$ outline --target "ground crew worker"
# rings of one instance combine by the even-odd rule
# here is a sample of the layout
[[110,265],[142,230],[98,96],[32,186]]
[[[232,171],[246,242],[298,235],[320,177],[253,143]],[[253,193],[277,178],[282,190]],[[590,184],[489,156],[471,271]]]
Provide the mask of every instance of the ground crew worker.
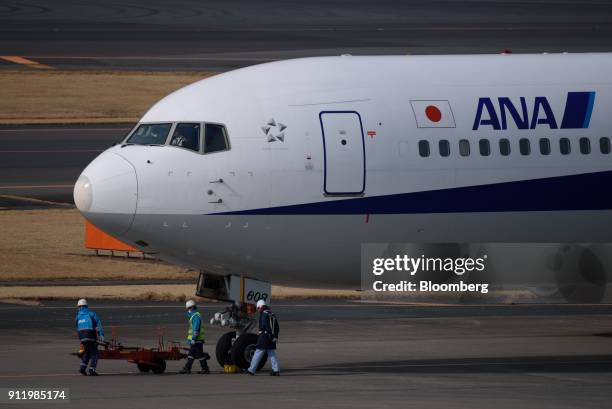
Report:
[[201,316],[197,309],[196,303],[192,300],[186,301],[187,316],[189,323],[189,327],[187,339],[190,347],[186,365],[178,372],[182,374],[190,374],[192,366],[195,359],[199,360],[201,367],[199,374],[208,374],[210,371],[207,363],[208,355],[203,352],[203,345],[204,341]]
[[272,369],[271,376],[280,376],[280,370],[276,352],[276,346],[279,330],[279,326],[275,314],[272,313],[264,300],[259,300],[256,305],[257,309],[260,313],[259,320],[259,329],[258,338],[256,346],[256,350],[251,360],[251,364],[246,373],[250,375],[254,375],[263,356],[266,352],[271,361]]
[[[76,317],[76,322],[77,330],[80,341],[83,346],[84,350],[79,372],[83,375],[97,376],[99,374],[96,371],[98,356],[98,349],[97,345],[104,342],[104,333],[101,322],[96,313],[90,310],[86,299],[80,299],[77,303],[78,311]],[[88,364],[90,367],[87,373]]]

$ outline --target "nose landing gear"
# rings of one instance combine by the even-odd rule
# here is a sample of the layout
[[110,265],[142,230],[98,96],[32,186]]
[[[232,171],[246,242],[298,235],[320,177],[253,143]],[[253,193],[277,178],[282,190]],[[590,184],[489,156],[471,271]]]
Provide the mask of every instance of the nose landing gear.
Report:
[[[243,371],[249,368],[256,348],[257,340],[257,335],[253,333],[244,333],[238,336],[236,331],[230,331],[220,337],[216,346],[216,358],[220,366],[231,365],[236,365]],[[267,354],[265,354],[258,365],[257,371],[262,369],[265,365],[267,360]]]
[[[233,329],[220,337],[216,345],[216,358],[220,366],[235,365],[244,371],[248,369],[255,351],[258,337],[255,333],[251,332],[256,326],[256,321],[254,317],[256,302],[260,299],[269,300],[271,287],[270,283],[234,275],[228,276],[223,276],[201,273],[196,292],[198,296],[231,302],[232,304],[224,310],[216,313],[210,321],[211,324]],[[267,360],[266,353],[258,365],[257,371],[264,367]]]

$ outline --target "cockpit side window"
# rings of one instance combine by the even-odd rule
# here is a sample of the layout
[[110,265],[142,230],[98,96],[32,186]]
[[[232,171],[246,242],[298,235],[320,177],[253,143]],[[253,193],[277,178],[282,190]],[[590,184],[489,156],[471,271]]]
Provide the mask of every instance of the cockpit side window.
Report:
[[171,123],[158,123],[156,124],[141,124],[131,135],[126,142],[130,144],[147,145],[164,145],[172,125]]
[[227,132],[225,126],[216,124],[205,124],[204,153],[209,153],[227,150],[229,149],[229,145],[227,136]]
[[170,142],[170,145],[176,146],[188,149],[199,152],[200,148],[200,133],[201,125],[198,123],[179,123],[176,127]]

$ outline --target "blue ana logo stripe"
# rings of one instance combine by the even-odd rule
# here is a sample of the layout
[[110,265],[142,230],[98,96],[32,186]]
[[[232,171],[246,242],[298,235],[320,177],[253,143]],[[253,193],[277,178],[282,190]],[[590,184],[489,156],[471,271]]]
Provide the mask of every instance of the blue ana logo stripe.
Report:
[[573,129],[582,128],[580,129],[588,128],[592,112],[595,96],[595,92],[568,92],[566,104],[561,126],[561,129]]
[[590,123],[591,116],[594,104],[595,96],[595,92],[590,92],[588,105],[587,108],[587,113],[585,116],[584,122],[583,124],[583,128],[588,128]]
[[[472,130],[476,130],[484,126],[491,126],[493,130],[504,130],[511,129],[512,123],[519,130],[532,129],[546,126],[550,129],[559,129],[558,122],[548,99],[543,96],[535,96],[532,103],[525,97],[513,100],[508,97],[501,97],[497,98],[483,97],[479,98]],[[568,92],[560,129],[581,129],[588,128],[595,100],[595,91],[587,92]]]

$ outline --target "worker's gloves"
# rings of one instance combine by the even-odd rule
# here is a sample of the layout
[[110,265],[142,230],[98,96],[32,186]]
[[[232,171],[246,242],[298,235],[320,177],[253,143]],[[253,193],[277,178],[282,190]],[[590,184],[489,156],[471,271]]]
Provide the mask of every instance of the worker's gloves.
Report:
[[277,338],[273,338],[272,341],[272,342],[277,343],[278,341],[278,339]]
[[98,339],[98,343],[104,343],[105,341],[105,340],[104,336],[99,336]]
[[195,343],[195,341],[193,340],[188,340],[188,344],[190,345],[194,345]]

